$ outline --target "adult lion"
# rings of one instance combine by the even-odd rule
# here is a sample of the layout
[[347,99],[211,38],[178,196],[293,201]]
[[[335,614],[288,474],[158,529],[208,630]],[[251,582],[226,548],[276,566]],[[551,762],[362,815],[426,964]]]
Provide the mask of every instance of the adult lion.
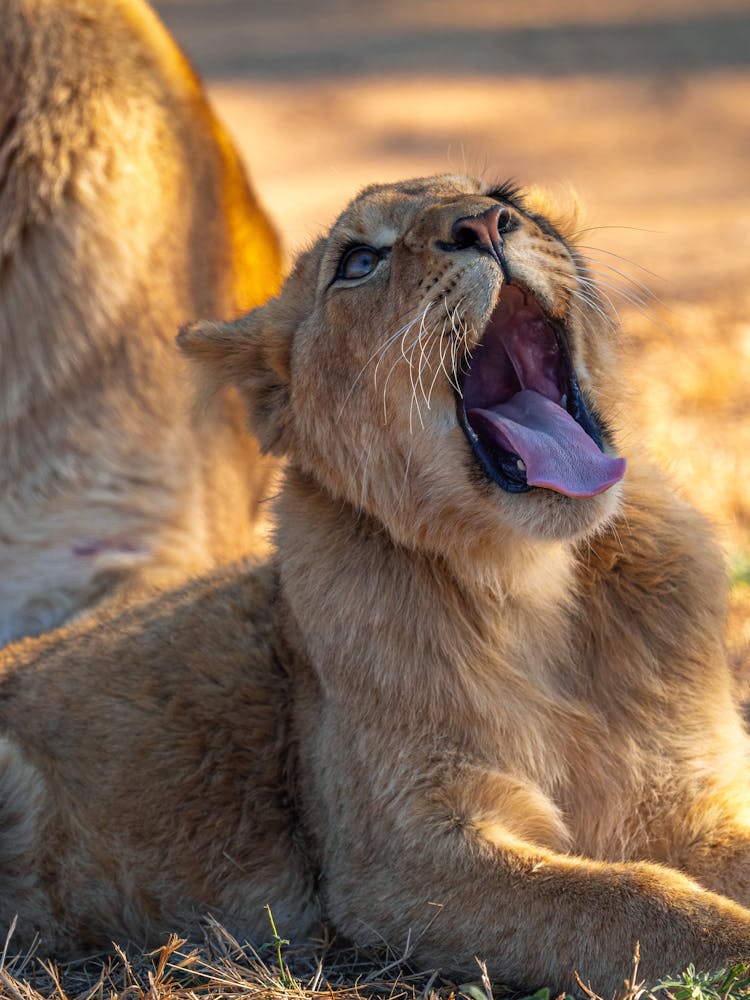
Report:
[[235,323],[203,323],[182,333],[182,348],[203,362],[213,382],[239,385],[263,448],[289,459],[278,507],[277,554],[266,567],[228,569],[97,625],[79,625],[4,652],[0,702],[4,742],[0,779],[0,912],[6,925],[16,912],[24,941],[39,931],[46,949],[60,953],[123,938],[152,938],[212,910],[237,934],[264,939],[266,902],[286,934],[303,935],[323,916],[357,943],[412,941],[415,961],[472,974],[477,954],[503,982],[569,988],[576,969],[605,995],[621,985],[639,940],[644,976],[750,958],[750,860],[748,740],[733,701],[722,646],[725,570],[705,524],[630,447],[627,475],[617,454],[620,369],[616,329],[572,245],[516,191],[461,177],[443,176],[366,189],[296,266],[279,296]]
[[276,237],[248,186],[238,157],[211,111],[192,70],[151,10],[138,0],[3,0],[0,48],[0,642],[49,629],[103,596],[148,583],[174,581],[250,548],[255,512],[269,469],[243,430],[237,401],[226,394],[202,415],[191,415],[182,362],[172,342],[180,324],[209,310],[228,317],[261,302],[278,288],[279,252]]

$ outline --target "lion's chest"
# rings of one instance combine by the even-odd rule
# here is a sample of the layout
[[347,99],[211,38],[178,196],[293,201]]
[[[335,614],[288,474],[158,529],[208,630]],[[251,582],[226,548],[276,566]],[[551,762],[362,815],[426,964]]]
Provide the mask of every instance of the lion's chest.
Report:
[[[528,811],[530,829],[551,830],[553,835],[541,838],[545,845],[608,860],[660,856],[659,810],[654,806],[672,794],[682,763],[673,745],[671,721],[656,702],[644,704],[636,689],[624,690],[593,682],[573,659],[570,649],[560,644],[541,670],[540,649],[530,661],[528,647],[515,649],[514,670],[508,671],[508,661],[495,662],[493,671],[486,670],[484,682],[472,692],[471,706],[463,715],[474,722],[455,735],[469,751],[467,755],[491,773],[510,778],[528,791],[520,807],[516,794],[508,801],[505,784],[500,782],[493,820],[517,833],[519,809]],[[559,823],[566,833],[561,838]]]

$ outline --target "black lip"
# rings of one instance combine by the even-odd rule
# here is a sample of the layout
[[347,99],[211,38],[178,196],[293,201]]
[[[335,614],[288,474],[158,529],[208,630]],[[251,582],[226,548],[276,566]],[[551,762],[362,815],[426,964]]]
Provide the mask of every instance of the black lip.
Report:
[[[522,493],[544,488],[529,485],[524,471],[518,467],[520,456],[506,450],[495,444],[482,441],[469,423],[464,405],[463,388],[468,370],[462,366],[458,384],[458,390],[454,389],[456,400],[458,421],[484,473],[505,491],[511,493]],[[547,316],[566,370],[566,410],[592,439],[599,449],[603,450],[604,431],[599,421],[583,395],[572,361],[567,334],[563,325]],[[537,299],[532,291],[515,282],[515,286]]]
[[487,476],[504,490],[511,493],[521,493],[536,489],[528,484],[525,473],[518,468],[519,456],[493,445],[489,445],[482,442],[469,424],[461,395],[456,391],[457,412],[458,420],[481,467]]

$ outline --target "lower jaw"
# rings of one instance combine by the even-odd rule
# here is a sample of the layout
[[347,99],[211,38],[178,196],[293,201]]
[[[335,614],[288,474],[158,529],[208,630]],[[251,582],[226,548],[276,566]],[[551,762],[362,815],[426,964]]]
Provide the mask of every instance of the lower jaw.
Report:
[[458,400],[458,416],[459,422],[478,462],[484,473],[504,491],[510,493],[521,493],[528,492],[536,488],[529,485],[526,479],[525,472],[518,467],[519,457],[508,452],[501,453],[493,448],[494,454],[479,439],[469,424],[461,401]]

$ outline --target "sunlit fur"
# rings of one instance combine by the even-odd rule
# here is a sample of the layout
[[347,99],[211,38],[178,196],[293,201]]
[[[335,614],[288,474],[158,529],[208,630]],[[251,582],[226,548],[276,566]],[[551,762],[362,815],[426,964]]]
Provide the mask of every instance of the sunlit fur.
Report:
[[[569,989],[575,969],[605,997],[622,984],[639,940],[645,978],[695,965],[714,968],[750,955],[750,881],[747,740],[732,699],[722,645],[725,572],[707,526],[630,447],[623,486],[594,499],[574,500],[539,490],[510,496],[483,475],[457,422],[454,381],[502,290],[500,267],[475,249],[440,249],[455,219],[485,211],[490,202],[480,181],[444,176],[367,189],[297,264],[279,296],[235,323],[202,323],[183,332],[182,348],[202,363],[209,389],[232,382],[244,394],[251,426],[267,451],[289,457],[278,505],[277,554],[267,567],[234,567],[118,615],[5,650],[0,691],[0,914],[6,925],[17,911],[22,943],[41,933],[43,951],[56,953],[187,929],[209,909],[240,936],[268,939],[266,903],[286,936],[301,938],[323,917],[359,944],[411,949],[413,961],[473,979],[478,955],[502,983]],[[563,238],[514,196],[515,229],[505,237],[506,264],[566,326],[583,390],[617,448],[620,369],[615,326]],[[336,279],[342,252],[352,242],[390,248],[370,275],[349,283]]]
[[150,583],[174,581],[247,550],[253,543],[253,518],[270,469],[245,431],[239,401],[224,394],[207,413],[192,415],[183,363],[173,345],[176,331],[188,318],[204,314],[233,315],[261,302],[278,289],[279,255],[276,237],[247,184],[236,153],[209,108],[191,68],[150,9],[140,0],[5,0],[0,35],[0,631],[0,643],[54,626],[97,600]]

